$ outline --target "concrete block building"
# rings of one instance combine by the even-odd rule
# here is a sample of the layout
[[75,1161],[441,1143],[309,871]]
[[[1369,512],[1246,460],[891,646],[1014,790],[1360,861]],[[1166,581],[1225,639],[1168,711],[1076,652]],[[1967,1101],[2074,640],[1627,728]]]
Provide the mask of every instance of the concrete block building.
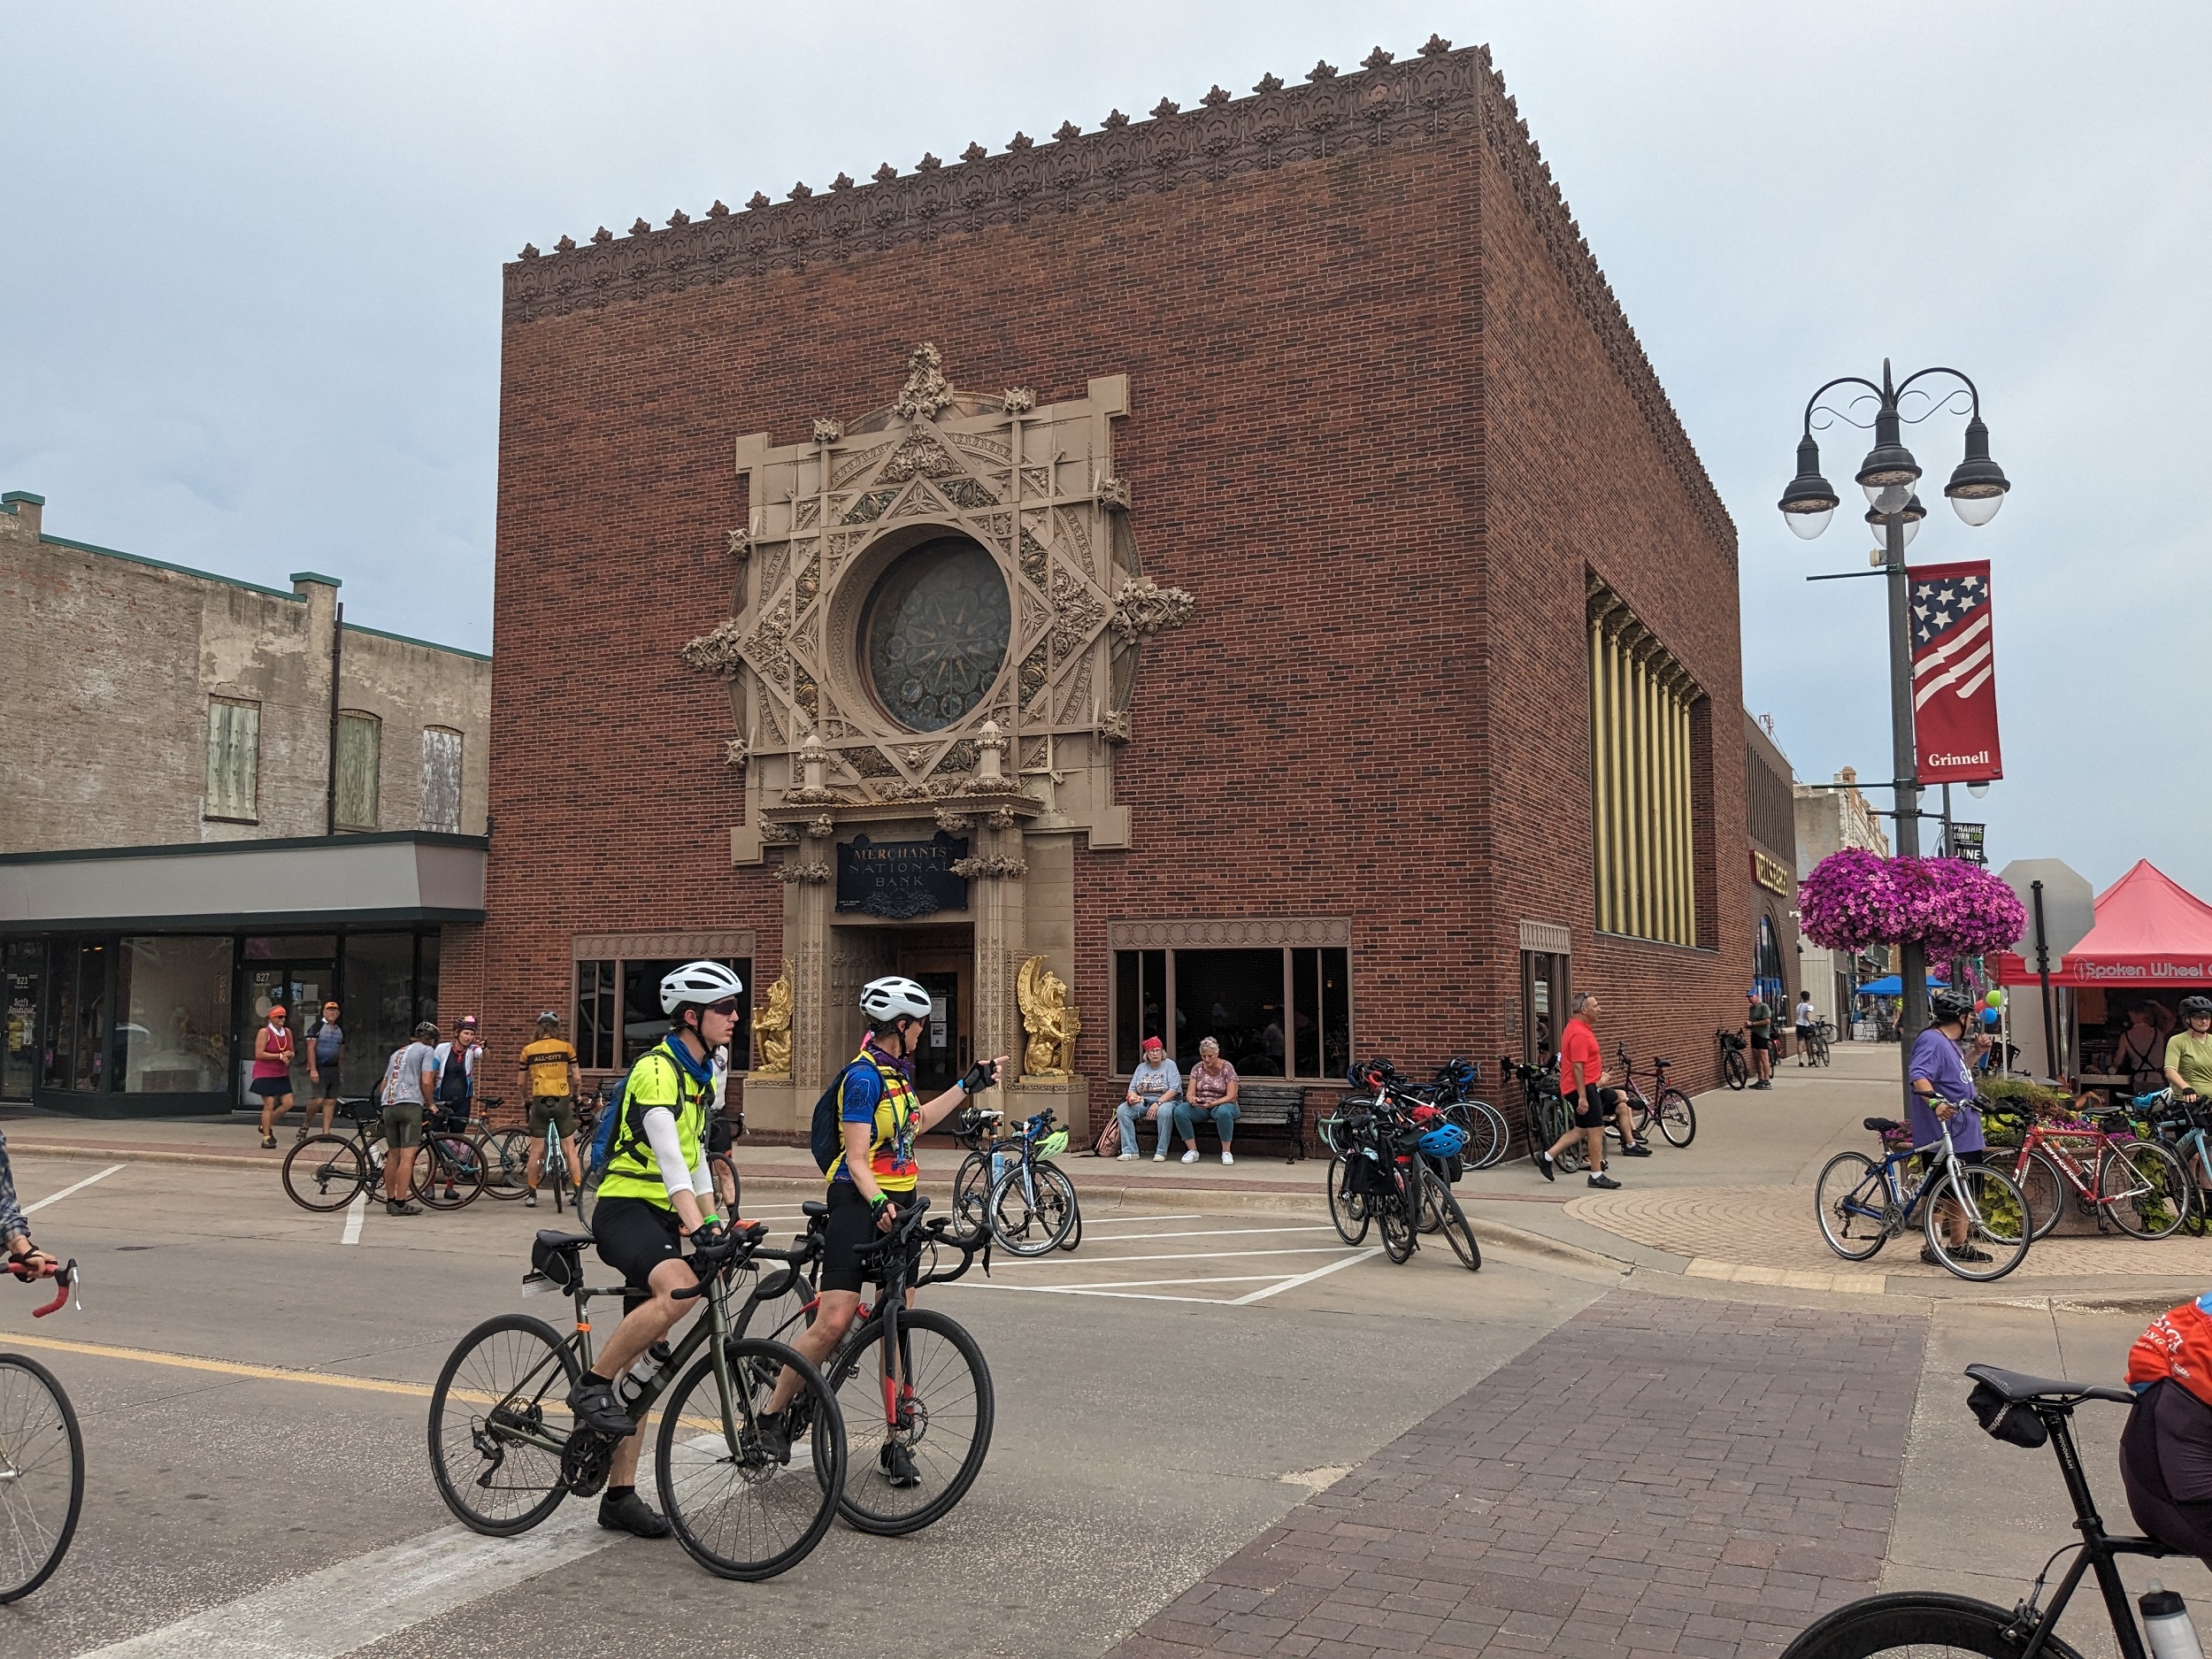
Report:
[[[1016,1103],[1057,1102],[1094,1121],[1153,1033],[1187,1063],[1210,1034],[1248,1077],[1333,1101],[1350,1058],[1386,1052],[1404,1066],[1545,1051],[1576,987],[1605,992],[1607,1036],[1699,1083],[1713,1071],[1712,1031],[1739,1019],[1750,947],[1734,529],[1486,53],[1432,40],[1418,51],[1196,101],[876,173],[525,250],[505,271],[496,607],[501,640],[558,635],[563,652],[503,655],[495,683],[483,1000],[497,1012],[572,1007],[588,1064],[617,1070],[657,1033],[657,973],[692,954],[730,958],[777,1012],[744,1094],[754,1128],[791,1132],[856,1038],[858,986],[894,969],[921,978],[936,1001],[923,1081],[949,1079],[973,1055],[1017,1056]],[[1071,1048],[1036,1038],[1049,972],[1081,1022]]]

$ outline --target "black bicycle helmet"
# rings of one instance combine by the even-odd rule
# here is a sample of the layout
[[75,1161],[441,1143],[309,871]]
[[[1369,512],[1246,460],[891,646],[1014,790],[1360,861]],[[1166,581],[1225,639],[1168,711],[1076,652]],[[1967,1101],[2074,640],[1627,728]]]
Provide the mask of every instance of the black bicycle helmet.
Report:
[[1931,1022],[1939,1025],[1966,1021],[1971,1018],[1975,1005],[1964,998],[1948,991],[1938,991],[1931,998]]
[[2193,995],[2182,998],[2177,1010],[2184,1022],[2201,1018],[2212,1018],[2212,998]]

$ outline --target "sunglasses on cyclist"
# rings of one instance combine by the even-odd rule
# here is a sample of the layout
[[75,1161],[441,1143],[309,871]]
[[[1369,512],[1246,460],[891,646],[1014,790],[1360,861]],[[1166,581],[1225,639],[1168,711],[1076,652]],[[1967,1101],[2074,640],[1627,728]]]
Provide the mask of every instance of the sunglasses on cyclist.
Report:
[[703,1005],[703,1011],[722,1016],[735,1016],[740,1007],[738,999],[732,997],[710,1004]]

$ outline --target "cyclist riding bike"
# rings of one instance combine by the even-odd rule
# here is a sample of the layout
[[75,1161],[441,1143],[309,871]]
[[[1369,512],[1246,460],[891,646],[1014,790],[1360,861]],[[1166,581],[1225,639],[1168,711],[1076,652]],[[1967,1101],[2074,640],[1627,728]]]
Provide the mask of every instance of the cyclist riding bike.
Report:
[[574,1048],[559,1036],[560,1016],[549,1009],[537,1016],[537,1038],[520,1050],[518,1072],[528,1092],[526,1131],[530,1142],[526,1171],[526,1207],[536,1207],[548,1128],[557,1125],[571,1182],[580,1179],[583,1167],[578,1152],[576,1102],[581,1092],[580,1072]]
[[635,1471],[642,1440],[615,1392],[615,1381],[698,1303],[675,1296],[700,1283],[702,1275],[681,1254],[682,1240],[692,1240],[695,1258],[726,1255],[732,1237],[714,1209],[704,1142],[712,1094],[711,1051],[731,1039],[743,987],[739,977],[722,963],[695,960],[671,972],[661,982],[661,1004],[672,1029],[630,1070],[621,1098],[609,1108],[618,1114],[592,1225],[598,1256],[626,1278],[625,1317],[570,1395],[569,1405],[581,1421],[617,1441],[598,1517],[602,1526],[653,1539],[667,1535],[670,1525],[635,1492]]
[[25,1282],[35,1279],[56,1266],[55,1259],[37,1248],[33,1242],[15,1191],[4,1135],[0,1133],[0,1242],[4,1242],[9,1270]]
[[2164,1055],[2164,1076],[2178,1100],[2193,1104],[2212,1096],[2212,999],[2198,995],[2183,997],[2178,1010],[2185,1027],[2168,1041]]
[[[1008,1056],[975,1064],[957,1083],[926,1104],[918,1102],[912,1086],[913,1055],[926,1029],[933,1004],[926,990],[911,979],[891,975],[867,984],[858,1000],[868,1026],[860,1050],[844,1070],[838,1083],[841,1148],[827,1170],[827,1215],[815,1318],[791,1345],[820,1366],[858,1315],[862,1280],[879,1270],[864,1268],[859,1253],[875,1235],[895,1227],[902,1203],[910,1203],[919,1176],[913,1148],[919,1135],[962,1106],[972,1094],[995,1086]],[[910,1486],[919,1479],[909,1451],[895,1440],[887,1440],[880,1455],[879,1473],[895,1486]],[[798,1377],[786,1371],[769,1402],[772,1413],[780,1411],[798,1386]]]

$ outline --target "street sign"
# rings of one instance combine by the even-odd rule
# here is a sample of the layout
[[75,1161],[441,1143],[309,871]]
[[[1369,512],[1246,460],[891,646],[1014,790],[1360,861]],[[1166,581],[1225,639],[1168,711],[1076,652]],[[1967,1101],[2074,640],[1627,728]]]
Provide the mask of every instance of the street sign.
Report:
[[1986,866],[1985,842],[1985,825],[1964,823],[1954,820],[1948,826],[1947,853],[1949,856],[1983,867]]

